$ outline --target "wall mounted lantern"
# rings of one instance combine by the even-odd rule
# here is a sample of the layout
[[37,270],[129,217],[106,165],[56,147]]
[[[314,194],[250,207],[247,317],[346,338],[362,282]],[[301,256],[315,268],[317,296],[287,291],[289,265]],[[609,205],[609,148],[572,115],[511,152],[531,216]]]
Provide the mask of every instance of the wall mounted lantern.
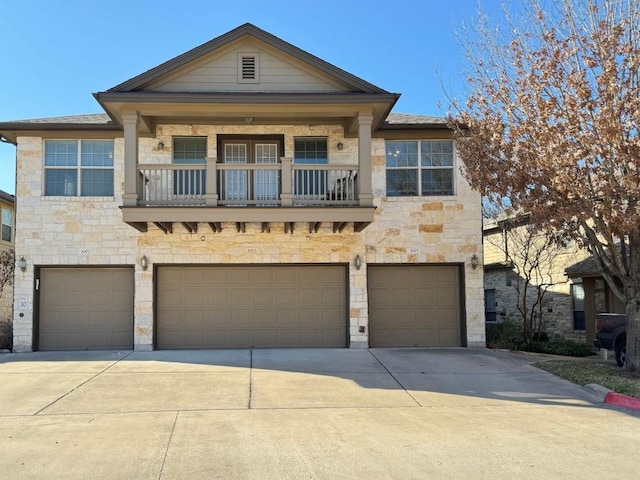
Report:
[[147,257],[143,255],[140,260],[140,264],[143,271],[146,271],[148,267],[148,261]]
[[21,257],[18,261],[18,266],[22,272],[26,271],[27,265],[26,259],[23,257]]
[[360,270],[362,263],[362,259],[360,255],[356,255],[354,262],[355,268],[358,270]]
[[476,254],[473,254],[472,258],[471,256],[471,265],[474,270],[478,267],[479,263],[479,260]]

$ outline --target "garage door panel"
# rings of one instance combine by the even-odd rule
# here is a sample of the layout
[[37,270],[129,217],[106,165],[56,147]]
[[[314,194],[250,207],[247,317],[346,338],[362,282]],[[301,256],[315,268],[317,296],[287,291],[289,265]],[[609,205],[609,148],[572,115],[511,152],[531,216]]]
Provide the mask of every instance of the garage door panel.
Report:
[[229,292],[225,289],[217,289],[213,290],[208,288],[207,293],[207,305],[213,307],[221,305],[225,305],[227,303],[228,299]]
[[316,269],[298,269],[294,271],[298,271],[298,277],[297,281],[301,284],[305,284],[316,285],[323,282],[322,270]]
[[320,291],[316,290],[317,293],[321,295],[321,302],[326,305],[341,305],[344,301],[345,292],[344,289],[337,287],[328,287]]
[[262,284],[266,286],[273,284],[275,279],[274,276],[274,272],[268,269],[261,269],[254,270],[253,275],[253,284]]
[[332,328],[338,328],[342,331],[345,325],[345,315],[342,309],[334,308],[328,308],[320,311],[316,311],[316,314],[320,316],[321,320],[321,325]]
[[[294,347],[302,346],[329,347],[344,347],[346,343],[347,326],[346,266],[275,265],[271,266],[257,265],[226,265],[201,267],[157,267],[159,280],[157,287],[158,348],[196,348],[186,346],[180,335],[169,336],[167,332],[175,329],[172,325],[174,319],[166,312],[160,299],[164,297],[167,282],[165,277],[175,274],[188,277],[191,271],[197,269],[213,272],[206,275],[206,282],[193,288],[204,288],[207,292],[206,341],[199,348]],[[319,334],[327,328],[333,329],[330,335]],[[224,338],[217,334],[211,337],[210,332],[225,332]],[[175,289],[184,290],[189,287],[176,285]],[[178,268],[179,272],[170,270]]]
[[281,287],[276,290],[276,301],[278,305],[287,305],[294,304],[296,301],[297,289],[293,287]]
[[228,278],[229,283],[234,285],[249,284],[251,283],[251,270],[247,268],[236,268],[231,270],[229,276],[229,280]]
[[195,283],[204,284],[209,284],[224,285],[230,283],[229,276],[229,272],[223,269],[200,268],[196,268],[192,267],[187,271],[182,267],[176,267],[180,269],[181,275],[191,277],[192,271],[196,270],[200,270],[202,274]]
[[298,278],[295,267],[284,266],[273,271],[276,279],[276,284],[283,285],[289,285],[298,283]]
[[39,313],[38,348],[42,350],[84,350],[133,348],[133,268],[98,268],[48,267],[40,269]]
[[229,311],[225,309],[217,309],[213,310],[207,310],[207,331],[213,325],[217,326],[218,329],[224,329],[232,327],[232,320],[231,315]]
[[195,330],[204,331],[207,324],[206,313],[204,310],[189,309],[189,310],[182,312],[176,312],[177,316],[178,314],[181,319],[177,322],[182,325],[184,329],[189,330]]
[[230,305],[236,306],[242,306],[246,305],[249,300],[252,296],[252,292],[251,288],[247,287],[237,287],[230,291]]
[[297,309],[287,308],[277,308],[274,313],[274,319],[275,328],[296,328],[298,323],[298,319],[302,316],[298,314]]
[[207,292],[204,288],[196,287],[191,287],[183,294],[181,299],[191,308],[196,307],[201,307],[207,304]]
[[264,288],[258,287],[253,289],[253,295],[254,303],[258,305],[270,306],[274,305],[275,300],[274,295],[273,289],[269,288]]
[[318,305],[318,295],[319,293],[317,289],[313,288],[299,288],[297,292],[298,294],[298,303],[301,305]]
[[344,280],[344,272],[339,269],[336,269],[331,267],[327,267],[320,270],[321,276],[321,282],[328,284],[341,284]]
[[251,328],[253,325],[253,316],[251,310],[247,309],[234,309],[230,310],[229,314],[231,318],[231,329],[244,328]]
[[107,330],[112,328],[113,324],[111,317],[112,317],[112,312],[108,311],[93,311],[91,315],[91,321],[84,324],[88,332],[95,331],[99,331],[103,332]]
[[368,265],[369,318],[370,345],[374,347],[457,346],[461,345],[461,315],[459,277],[459,268],[454,266],[409,265]]

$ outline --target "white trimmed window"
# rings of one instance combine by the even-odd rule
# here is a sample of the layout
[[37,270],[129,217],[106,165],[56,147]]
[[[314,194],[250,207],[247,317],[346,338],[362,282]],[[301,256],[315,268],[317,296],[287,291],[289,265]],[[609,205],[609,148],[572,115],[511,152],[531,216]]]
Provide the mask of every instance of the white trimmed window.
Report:
[[[183,165],[201,165],[206,163],[207,151],[207,137],[173,137],[173,163]],[[174,195],[204,195],[206,192],[206,170],[202,169],[189,169],[185,168],[186,169],[173,172],[173,190]]]
[[114,148],[112,140],[45,140],[45,196],[114,196],[114,173],[113,166]]
[[386,141],[386,176],[387,196],[449,196],[454,195],[454,163],[453,142],[449,140],[425,140],[421,141]]
[[13,218],[13,214],[11,210],[2,207],[1,212],[1,240],[5,242],[11,242],[12,240]]

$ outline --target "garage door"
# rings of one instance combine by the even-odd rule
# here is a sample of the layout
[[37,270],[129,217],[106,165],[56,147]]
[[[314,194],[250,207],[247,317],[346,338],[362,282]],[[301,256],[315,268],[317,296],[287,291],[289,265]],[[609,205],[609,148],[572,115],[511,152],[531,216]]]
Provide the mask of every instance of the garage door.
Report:
[[39,280],[39,315],[38,344],[39,350],[80,350],[129,349],[133,348],[133,268],[41,268]]
[[159,266],[157,272],[157,349],[279,347],[346,347],[347,315],[346,266],[309,266],[225,265],[221,266]]
[[461,346],[461,320],[459,268],[454,266],[392,265],[368,266],[368,278],[370,347]]

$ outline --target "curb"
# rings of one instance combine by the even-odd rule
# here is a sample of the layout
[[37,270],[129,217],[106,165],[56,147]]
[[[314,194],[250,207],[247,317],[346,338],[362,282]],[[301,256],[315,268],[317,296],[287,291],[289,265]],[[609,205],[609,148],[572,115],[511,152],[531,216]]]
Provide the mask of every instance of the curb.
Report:
[[636,398],[632,397],[626,395],[613,392],[610,392],[605,396],[604,403],[626,408],[636,410],[640,410],[640,398]]

